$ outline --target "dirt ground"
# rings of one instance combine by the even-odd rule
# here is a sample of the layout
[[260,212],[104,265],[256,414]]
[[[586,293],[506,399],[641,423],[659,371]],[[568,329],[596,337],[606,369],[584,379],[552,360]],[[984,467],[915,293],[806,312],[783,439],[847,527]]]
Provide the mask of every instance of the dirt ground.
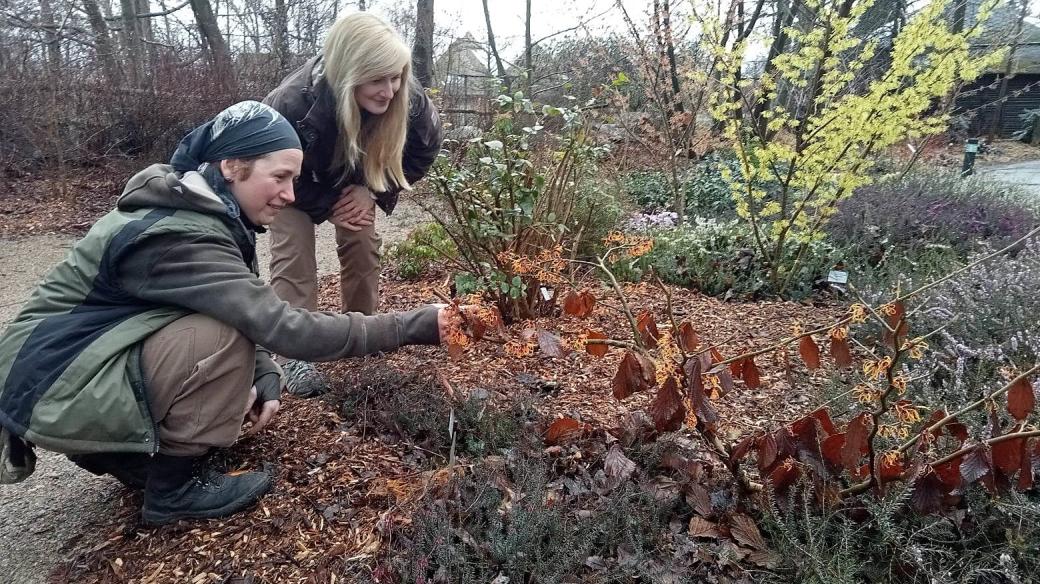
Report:
[[[97,526],[102,519],[110,517],[122,497],[129,495],[114,479],[96,477],[77,468],[60,455],[42,452],[36,473],[22,484],[0,487],[0,581],[11,584],[43,584],[52,569],[79,551],[89,549],[98,543]],[[76,238],[68,235],[45,234],[0,239],[0,329],[13,319],[41,277],[63,257]],[[403,239],[414,226],[426,220],[425,213],[412,201],[403,199],[391,218],[381,217],[378,228],[383,237],[384,247]],[[327,223],[318,228],[318,249],[320,271],[324,274],[336,271],[334,230]],[[265,273],[268,259],[266,237],[259,241],[261,270]]]

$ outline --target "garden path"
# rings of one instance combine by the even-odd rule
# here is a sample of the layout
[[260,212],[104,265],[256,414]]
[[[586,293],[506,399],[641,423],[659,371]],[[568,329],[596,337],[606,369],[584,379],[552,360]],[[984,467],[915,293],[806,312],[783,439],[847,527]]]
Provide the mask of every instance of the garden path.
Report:
[[978,174],[1017,186],[1040,197],[1040,159],[1015,163],[977,167]]

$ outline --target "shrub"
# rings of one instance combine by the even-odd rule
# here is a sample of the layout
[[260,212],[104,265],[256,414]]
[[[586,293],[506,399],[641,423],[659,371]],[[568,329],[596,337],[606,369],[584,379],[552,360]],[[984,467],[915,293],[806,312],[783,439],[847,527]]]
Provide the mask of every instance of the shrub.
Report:
[[915,325],[921,334],[945,327],[934,339],[934,349],[925,359],[931,375],[926,381],[926,392],[933,403],[944,402],[954,407],[978,398],[983,388],[991,389],[1000,383],[1000,369],[1009,365],[1028,368],[1040,358],[1040,286],[1040,241],[1034,240],[1013,257],[996,258],[942,284],[933,291],[928,306],[920,314]]
[[[753,235],[745,223],[735,220],[722,222],[697,218],[692,222],[681,226],[652,230],[655,245],[649,253],[619,269],[620,274],[627,279],[638,279],[651,270],[668,283],[696,289],[706,294],[744,297],[774,294],[753,241]],[[810,293],[814,282],[824,276],[835,264],[843,259],[843,253],[822,242],[813,242],[791,280],[789,293],[794,297],[804,297]]]
[[931,170],[914,173],[902,179],[893,178],[857,189],[853,195],[839,204],[837,213],[827,225],[828,234],[836,244],[854,247],[872,265],[876,265],[888,254],[895,252],[908,252],[912,255],[931,246],[948,246],[963,257],[979,249],[981,243],[988,243],[997,248],[1024,235],[1040,217],[1040,204],[1026,194],[1006,185],[978,177],[960,178],[956,172]]
[[[729,188],[722,176],[721,167],[726,166],[732,167],[736,162],[731,158],[712,154],[699,163],[680,172],[678,178],[686,204],[685,215],[690,220],[697,217],[708,218],[731,218],[735,216],[734,207]],[[646,213],[674,210],[670,175],[663,171],[636,171],[628,174],[622,178],[622,187],[627,196]]]
[[571,251],[577,234],[583,232],[582,217],[574,213],[587,184],[594,175],[597,160],[606,150],[589,142],[584,113],[578,109],[561,109],[545,105],[537,114],[531,101],[518,94],[498,97],[500,112],[492,128],[485,134],[461,144],[453,156],[443,152],[429,178],[435,193],[448,211],[447,217],[435,216],[459,250],[458,263],[463,268],[456,280],[457,287],[479,290],[495,302],[506,321],[529,318],[550,312],[555,305],[555,296],[542,294],[542,285],[561,283],[566,254]]
[[387,252],[389,263],[401,279],[414,280],[428,274],[436,260],[444,258],[456,258],[458,253],[457,249],[441,225],[434,223],[427,223],[418,226],[412,230],[404,241],[391,245]]

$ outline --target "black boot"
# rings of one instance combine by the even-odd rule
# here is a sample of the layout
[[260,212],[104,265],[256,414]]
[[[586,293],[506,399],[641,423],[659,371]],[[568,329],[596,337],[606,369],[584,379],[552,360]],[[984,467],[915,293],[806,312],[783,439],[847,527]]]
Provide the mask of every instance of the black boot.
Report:
[[226,517],[252,505],[273,486],[273,478],[269,472],[250,472],[233,476],[222,474],[213,470],[197,473],[193,472],[202,457],[179,457],[159,454],[155,457],[145,490],[142,515],[145,524],[152,525],[161,525],[182,519],[204,519]]
[[141,453],[92,453],[79,455],[68,455],[67,458],[78,466],[96,475],[108,474],[113,476],[126,486],[136,490],[144,490],[152,460],[152,456]]

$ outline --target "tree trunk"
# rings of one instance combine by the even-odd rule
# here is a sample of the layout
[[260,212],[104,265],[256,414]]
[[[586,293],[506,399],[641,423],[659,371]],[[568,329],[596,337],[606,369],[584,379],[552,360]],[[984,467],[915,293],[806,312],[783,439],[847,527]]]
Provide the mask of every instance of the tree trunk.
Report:
[[56,24],[52,7],[49,0],[40,0],[41,14],[41,20],[46,29],[45,36],[46,53],[48,70],[53,74],[58,74],[61,68],[62,59],[60,43],[60,38],[56,29]]
[[[144,17],[138,16],[136,19],[138,37],[142,44],[148,60],[148,70],[154,71],[158,63],[158,53],[156,45],[154,43],[154,34],[152,21],[152,17]],[[145,15],[151,12],[150,0],[136,0],[136,15]]]
[[289,65],[288,28],[288,12],[285,0],[274,0],[273,38],[274,52],[277,61],[278,71],[278,77],[281,78],[288,71]]
[[532,21],[531,10],[531,0],[526,0],[525,23],[525,93],[528,98],[531,97],[533,81],[532,37],[531,34],[531,25]]
[[482,0],[483,8],[485,17],[485,21],[490,51],[495,61],[498,76],[502,83],[506,85],[507,89],[510,85],[506,77],[506,72],[495,42],[495,37],[493,32],[488,3],[488,0]]
[[209,0],[191,0],[190,2],[200,33],[203,44],[208,52],[211,63],[218,75],[225,76],[226,81],[233,84],[230,55],[225,41],[220,31],[218,23]]
[[680,113],[684,111],[684,106],[680,90],[680,84],[677,69],[676,55],[670,21],[670,5],[669,0],[663,0],[661,7],[661,30],[668,63],[672,89],[672,94],[673,108],[676,113]]
[[413,46],[413,73],[423,87],[429,88],[433,85],[434,73],[433,48],[434,18],[434,0],[417,0],[415,35]]
[[1000,133],[1007,94],[1009,78],[1013,76],[1015,63],[1014,58],[1020,42],[1024,19],[1028,14],[1028,1],[1020,0],[1021,4],[1020,13],[1015,25],[1013,36],[1010,42],[1009,50],[1006,58],[1004,71],[999,86],[994,118],[989,128],[988,141],[992,142]]
[[123,30],[123,48],[125,63],[124,71],[130,83],[134,87],[139,86],[142,74],[141,56],[143,51],[138,33],[139,31],[136,22],[137,9],[135,0],[120,0],[122,26]]
[[83,0],[83,5],[93,34],[97,58],[102,70],[104,79],[110,87],[114,87],[118,78],[118,66],[115,59],[115,53],[105,20],[97,0]]
[[[762,77],[772,75],[776,70],[775,60],[786,48],[788,37],[786,30],[792,24],[795,10],[786,0],[777,0],[772,32],[773,41],[770,45]],[[775,100],[767,99],[763,96],[754,106],[752,118],[758,125],[758,135],[768,137],[766,127],[767,121],[763,118],[762,114],[774,106]],[[777,87],[778,95],[781,88]]]

